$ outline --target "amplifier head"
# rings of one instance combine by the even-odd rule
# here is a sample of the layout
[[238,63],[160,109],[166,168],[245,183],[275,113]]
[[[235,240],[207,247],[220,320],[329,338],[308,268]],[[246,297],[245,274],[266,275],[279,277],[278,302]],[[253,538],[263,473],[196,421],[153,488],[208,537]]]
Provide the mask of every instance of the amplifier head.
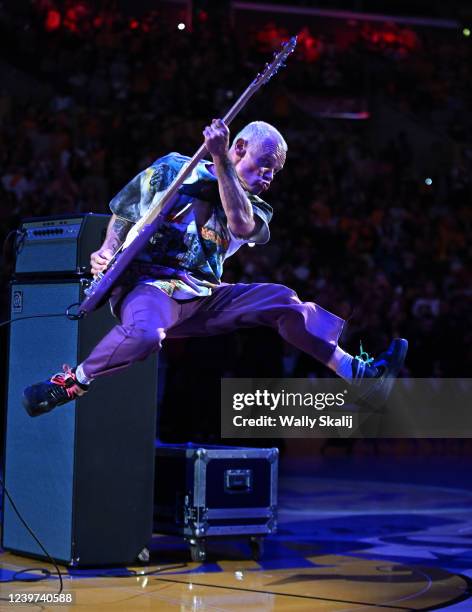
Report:
[[26,219],[22,223],[20,237],[16,240],[17,254],[15,270],[16,275],[25,276],[52,275],[56,276],[85,275],[89,274],[89,264],[90,254],[99,248],[104,239],[110,215],[88,213],[50,217]]

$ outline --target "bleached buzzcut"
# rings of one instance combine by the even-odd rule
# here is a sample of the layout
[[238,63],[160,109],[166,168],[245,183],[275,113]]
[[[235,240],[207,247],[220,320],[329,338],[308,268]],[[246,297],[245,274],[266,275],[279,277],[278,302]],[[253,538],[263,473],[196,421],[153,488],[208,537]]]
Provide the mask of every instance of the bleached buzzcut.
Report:
[[289,150],[286,142],[282,135],[275,127],[268,123],[263,121],[253,121],[246,125],[235,137],[233,141],[233,147],[240,138],[246,141],[255,141],[262,142],[269,138],[275,138],[282,148],[285,153]]

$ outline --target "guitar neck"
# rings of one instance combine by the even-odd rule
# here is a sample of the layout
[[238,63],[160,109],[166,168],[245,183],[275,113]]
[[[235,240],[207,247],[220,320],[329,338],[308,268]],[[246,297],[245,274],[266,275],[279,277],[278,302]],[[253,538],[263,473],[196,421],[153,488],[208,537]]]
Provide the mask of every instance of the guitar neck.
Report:
[[[153,223],[158,216],[166,216],[169,207],[168,204],[173,198],[183,183],[191,174],[198,164],[204,157],[207,152],[205,145],[203,143],[190,160],[181,169],[160,200],[158,206],[153,206],[138,222],[140,228]],[[257,87],[250,85],[232,106],[222,119],[228,126],[252,96],[257,91]]]

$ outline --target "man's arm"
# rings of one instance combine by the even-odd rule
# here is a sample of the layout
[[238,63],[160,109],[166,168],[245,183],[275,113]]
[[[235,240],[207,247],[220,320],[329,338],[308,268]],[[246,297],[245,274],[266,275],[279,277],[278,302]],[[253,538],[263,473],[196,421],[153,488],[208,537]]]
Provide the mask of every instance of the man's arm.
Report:
[[133,225],[133,223],[117,216],[113,214],[109,222],[105,239],[101,247],[96,252],[92,253],[90,261],[91,265],[91,271],[94,276],[105,269],[108,263],[125,239],[128,232]]
[[212,156],[218,181],[219,192],[222,204],[228,221],[228,225],[233,234],[242,238],[250,237],[255,231],[257,226],[254,216],[252,205],[242,187],[240,183],[234,166],[228,155],[229,141],[229,130],[222,120],[213,120],[212,124],[204,130],[206,148]]

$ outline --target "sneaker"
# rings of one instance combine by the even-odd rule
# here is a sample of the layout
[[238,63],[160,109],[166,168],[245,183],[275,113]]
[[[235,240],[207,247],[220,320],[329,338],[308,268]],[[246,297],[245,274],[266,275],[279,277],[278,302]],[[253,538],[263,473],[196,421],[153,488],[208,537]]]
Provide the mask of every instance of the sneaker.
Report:
[[31,417],[35,417],[48,412],[56,407],[73,400],[85,394],[90,386],[78,382],[75,373],[75,369],[71,369],[69,365],[63,364],[63,372],[55,373],[50,379],[30,386],[25,388],[23,394],[23,404],[26,410]]
[[[396,337],[391,343],[387,351],[380,354],[377,359],[369,358],[367,353],[363,352],[361,344],[361,356],[355,357],[352,362],[352,381],[353,385],[360,385],[362,380],[367,379],[377,379],[366,386],[366,390],[361,393],[357,398],[357,403],[368,406],[370,408],[380,408],[385,404],[392,389],[395,378],[397,377],[404,363],[408,348],[408,340]],[[367,354],[367,360],[363,357]]]

